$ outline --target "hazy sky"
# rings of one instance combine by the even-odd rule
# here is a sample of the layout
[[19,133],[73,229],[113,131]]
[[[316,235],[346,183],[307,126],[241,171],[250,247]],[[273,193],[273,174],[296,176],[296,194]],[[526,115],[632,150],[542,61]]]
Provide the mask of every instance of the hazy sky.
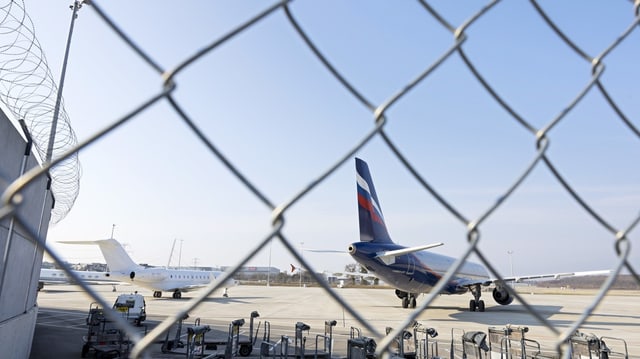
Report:
[[[181,264],[233,265],[271,231],[271,211],[208,151],[164,99],[80,153],[82,172],[79,197],[67,218],[49,228],[48,242],[71,262],[103,261],[97,247],[76,247],[54,243],[60,240],[84,240],[108,238],[115,223],[115,238],[126,244],[136,262],[166,265],[173,240],[182,240]],[[280,8],[189,66],[175,78],[174,98],[207,137],[274,205],[284,204],[330,167],[373,128],[374,114],[346,90],[310,51]],[[495,101],[473,75],[458,54],[454,54],[388,110],[385,131],[425,180],[468,220],[482,216],[530,164],[536,154],[536,137]],[[368,101],[378,106],[389,100],[454,45],[454,36],[415,1],[298,1],[290,4],[291,13],[323,54]],[[566,45],[543,20],[529,1],[503,1],[467,28],[463,51],[485,79],[519,116],[538,130],[546,126],[566,108],[591,79],[591,64]],[[541,162],[516,191],[480,225],[480,249],[504,275],[523,274],[611,268],[616,261],[613,235],[577,204]],[[625,229],[640,213],[640,139],[622,122],[595,87],[550,131],[548,157],[576,192],[614,228]],[[80,142],[118,119],[161,91],[163,80],[98,17],[90,5],[82,7],[76,20],[63,95],[67,112]],[[118,26],[165,70],[173,68],[200,49],[221,38],[275,2],[243,1],[146,1],[124,2],[97,2]],[[456,256],[466,247],[466,226],[431,196],[410,174],[378,136],[356,154],[369,163],[392,239],[406,245],[446,242],[436,252]],[[284,234],[296,248],[343,249],[358,238],[354,160],[350,160],[285,212]],[[589,56],[598,56],[634,22],[631,0],[567,2],[545,1],[538,3],[565,33]],[[602,85],[627,117],[639,128],[640,101],[637,89],[640,78],[640,28],[605,57]],[[71,14],[70,1],[40,1],[26,4],[55,79],[59,78]],[[431,6],[457,29],[486,3],[482,2],[436,1]],[[254,265],[288,268],[293,259],[277,241],[250,262]],[[316,270],[339,271],[353,261],[347,255],[304,253]],[[636,228],[632,263],[640,263]]]

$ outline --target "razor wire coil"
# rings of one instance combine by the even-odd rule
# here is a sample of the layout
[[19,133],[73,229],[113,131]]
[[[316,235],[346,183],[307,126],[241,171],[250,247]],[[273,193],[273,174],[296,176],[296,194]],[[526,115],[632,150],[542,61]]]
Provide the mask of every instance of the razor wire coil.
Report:
[[81,172],[77,154],[72,153],[61,159],[63,154],[77,144],[76,136],[71,126],[69,117],[61,102],[53,144],[49,145],[58,88],[47,63],[46,57],[36,37],[34,26],[25,8],[24,2],[16,1],[8,1],[0,7],[0,43],[5,44],[0,47],[0,104],[17,120],[24,120],[41,162],[46,161],[51,146],[51,159],[59,159],[58,164],[49,170],[52,179],[51,190],[56,199],[56,205],[52,211],[52,222],[56,223],[62,220],[72,208],[78,194]]

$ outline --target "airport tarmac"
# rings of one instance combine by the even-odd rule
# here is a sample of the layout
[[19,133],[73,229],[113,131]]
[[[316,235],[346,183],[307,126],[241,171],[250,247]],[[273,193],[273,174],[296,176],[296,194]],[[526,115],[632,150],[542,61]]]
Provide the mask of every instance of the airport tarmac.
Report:
[[[264,334],[265,322],[270,324],[272,342],[286,334],[293,342],[296,322],[303,322],[311,328],[303,334],[307,337],[306,352],[313,352],[317,335],[324,334],[324,322],[335,320],[337,324],[333,328],[333,357],[346,357],[346,343],[353,328],[364,327],[319,287],[241,286],[229,288],[229,297],[224,298],[218,290],[189,313],[190,318],[184,321],[185,326],[192,326],[197,317],[202,325],[210,325],[214,330],[206,334],[206,339],[225,339],[231,322],[242,317],[247,323],[241,328],[248,336],[250,312],[257,311],[260,316],[254,320],[259,327],[255,346],[251,356],[260,357],[260,342]],[[488,327],[525,326],[529,328],[527,338],[537,341],[546,349],[552,349],[557,335],[544,326],[517,301],[508,306],[496,305],[489,291],[482,296],[487,304],[486,312],[468,312],[469,295],[441,295],[416,319],[419,323],[437,330],[439,334],[435,339],[443,350],[449,347],[453,332],[457,338],[462,331],[487,331]],[[80,357],[83,336],[87,333],[86,317],[92,300],[79,287],[70,285],[46,286],[38,295],[39,314],[30,358],[69,358]],[[626,341],[629,358],[640,358],[640,291],[609,294],[579,331],[602,337],[620,338]],[[396,328],[411,310],[402,308],[392,289],[343,288],[334,290],[346,301],[373,327],[381,333],[388,327]],[[522,293],[524,298],[540,315],[560,332],[566,332],[592,302],[595,294],[567,290],[563,293]],[[150,330],[161,320],[181,307],[190,298],[192,293],[184,293],[183,299],[153,298],[151,291],[133,286],[118,286],[118,292],[111,292],[111,285],[93,286],[109,303],[113,303],[118,294],[137,291],[145,296],[147,308],[147,325]],[[144,353],[154,358],[180,357],[174,354],[163,354],[159,344],[154,344]],[[373,336],[363,329],[363,336]]]

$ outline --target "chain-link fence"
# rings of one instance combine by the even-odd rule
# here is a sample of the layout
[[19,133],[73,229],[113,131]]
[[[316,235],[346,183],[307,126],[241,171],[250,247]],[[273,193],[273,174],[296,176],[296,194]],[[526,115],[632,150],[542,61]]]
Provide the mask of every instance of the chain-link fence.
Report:
[[[552,152],[552,145],[571,148],[587,129],[581,124],[571,128],[573,132],[568,136],[557,128],[572,125],[588,116],[593,109],[582,108],[586,97],[600,95],[599,104],[610,112],[606,126],[624,127],[625,140],[637,151],[640,132],[633,118],[638,113],[626,112],[620,102],[637,102],[637,93],[631,93],[624,87],[621,90],[608,88],[606,77],[608,60],[619,51],[627,56],[628,46],[637,48],[640,2],[617,1],[616,7],[627,11],[628,23],[621,26],[617,36],[609,39],[600,36],[600,24],[588,23],[579,33],[565,32],[563,19],[577,15],[556,12],[556,5],[535,1],[529,2],[525,29],[533,22],[532,30],[546,33],[554,45],[525,44],[515,50],[506,44],[506,38],[521,36],[513,25],[521,20],[517,16],[498,28],[495,39],[477,39],[475,28],[501,21],[515,2],[491,1],[481,5],[457,4],[465,10],[455,13],[437,10],[442,4],[419,1],[412,6],[409,13],[420,17],[420,21],[436,23],[440,32],[428,34],[411,46],[429,49],[428,54],[403,53],[394,59],[405,61],[393,63],[393,53],[387,65],[391,74],[403,73],[397,68],[407,67],[407,79],[389,78],[383,67],[377,68],[376,79],[391,84],[383,94],[378,87],[370,90],[365,86],[367,74],[355,71],[359,66],[366,66],[367,59],[380,55],[376,53],[354,56],[354,60],[330,51],[337,50],[328,42],[328,37],[316,30],[331,31],[331,26],[320,27],[319,21],[326,23],[352,17],[355,32],[359,31],[356,20],[361,20],[369,14],[367,11],[349,13],[342,5],[313,4],[300,5],[305,11],[295,9],[297,4],[289,1],[260,4],[264,7],[217,35],[205,38],[198,49],[185,56],[171,55],[175,61],[169,68],[155,60],[145,43],[138,43],[125,25],[118,25],[118,18],[103,10],[99,2],[83,3],[83,11],[93,11],[116,36],[120,44],[132,51],[139,62],[136,67],[155,74],[155,79],[162,81],[155,93],[118,118],[114,113],[108,126],[54,157],[52,162],[17,179],[3,194],[4,215],[12,215],[15,197],[34,178],[41,176],[79,152],[116,133],[117,130],[137,120],[142,113],[162,104],[180,119],[194,140],[205,146],[200,149],[211,153],[255,199],[269,209],[272,228],[254,241],[252,248],[221,278],[142,338],[119,317],[113,317],[136,341],[133,356],[143,356],[148,346],[158,339],[173,323],[195,307],[273,241],[280,241],[298,263],[309,270],[332,298],[339,303],[370,332],[383,336],[379,329],[366,322],[357,309],[350,306],[315,273],[313,264],[295,248],[300,239],[285,234],[291,220],[284,221],[294,206],[311,200],[311,192],[331,181],[329,179],[342,167],[351,165],[355,155],[374,142],[381,149],[378,155],[392,157],[406,168],[432,200],[439,202],[441,211],[454,218],[464,230],[467,244],[459,258],[477,256],[494,277],[501,277],[494,262],[480,249],[483,237],[479,233],[525,183],[543,169],[552,174],[554,184],[563,190],[556,195],[569,196],[578,208],[588,212],[591,224],[595,223],[604,234],[602,241],[613,248],[617,255],[612,273],[593,299],[593,304],[564,332],[555,327],[515,292],[512,293],[532,315],[557,335],[558,348],[584,323],[607,293],[622,270],[629,272],[640,283],[636,264],[627,259],[631,256],[630,236],[639,221],[637,202],[632,220],[627,224],[613,224],[581,191],[582,187],[571,184],[571,179],[562,173],[564,167],[573,167],[571,160]],[[325,83],[305,83],[309,103],[292,103],[285,98],[268,99],[265,101],[244,102],[237,98],[236,106],[270,106],[284,109],[285,107],[326,106],[339,108],[344,101],[356,105],[347,114],[333,113],[340,118],[357,117],[350,147],[333,146],[331,137],[324,140],[326,150],[314,158],[323,160],[313,170],[321,174],[305,180],[310,184],[296,187],[287,182],[285,201],[272,201],[274,194],[261,190],[261,180],[245,175],[238,159],[226,154],[224,145],[228,140],[219,138],[220,145],[213,138],[211,131],[203,130],[202,119],[190,114],[193,101],[204,101],[207,96],[194,100],[177,92],[181,84],[181,75],[193,76],[188,70],[198,68],[197,73],[215,70],[215,68],[202,68],[199,62],[231,47],[246,33],[262,31],[265,22],[277,27],[280,35],[293,42],[292,35],[307,49],[307,58],[334,84],[332,96],[326,95]],[[459,208],[459,196],[443,190],[432,182],[441,180],[434,174],[428,174],[412,163],[423,160],[422,157],[446,157],[445,150],[464,157],[450,148],[430,149],[429,138],[441,134],[425,132],[418,142],[394,141],[394,131],[401,132],[402,126],[415,126],[407,131],[425,131],[424,127],[417,127],[429,121],[452,122],[453,131],[468,133],[450,147],[464,148],[476,130],[480,136],[493,133],[498,139],[505,127],[521,129],[519,137],[506,142],[522,155],[516,160],[496,155],[496,168],[509,166],[508,174],[497,169],[487,169],[490,172],[504,173],[497,198],[477,216],[469,216],[471,210]],[[534,85],[530,76],[525,81],[512,77],[513,71],[501,76],[501,67],[522,57],[534,57],[540,68],[517,68],[514,71],[537,72],[534,78],[550,77],[554,86],[545,89],[545,93],[528,93],[527,88]],[[461,85],[451,78],[450,88],[437,88],[431,93],[430,81],[439,81],[456,71],[467,70],[474,82],[463,86],[475,86],[478,94],[475,98],[444,98],[437,94],[440,90],[454,97]],[[473,106],[482,101],[486,107],[497,108],[509,120],[499,124],[480,115],[476,119],[456,120],[456,107]],[[405,322],[378,344],[381,353],[404,328],[410,325],[439,295],[437,289],[405,317]],[[252,71],[246,59],[238,59],[237,64],[221,64],[224,69],[241,66],[254,83],[274,79]],[[415,17],[393,18],[390,10],[389,23],[379,23],[380,28],[406,25],[406,31],[424,30],[410,23]],[[480,174],[486,170],[471,159],[463,172],[448,175],[451,177],[463,173],[480,181],[487,179]],[[450,107],[449,118],[431,118],[428,108],[440,100]],[[408,41],[409,38],[384,38],[384,34],[372,41],[379,42],[379,52],[392,52],[392,44]],[[267,143],[277,146],[280,121],[262,128]],[[548,105],[547,116],[540,119],[540,113],[525,116],[517,106]],[[620,139],[605,138],[599,143],[590,143],[596,151],[584,156],[595,155]],[[422,102],[426,105],[417,114],[402,109],[406,103]],[[110,306],[89,285],[81,284],[84,289],[107,309]],[[326,121],[311,112],[299,120],[306,127],[313,121]],[[503,93],[504,83],[520,82],[516,94]],[[543,66],[570,58],[569,64],[551,71]],[[243,93],[226,82],[217,91],[227,90],[236,95]],[[638,167],[633,152],[623,159],[627,166]],[[47,248],[47,252],[56,262],[63,263],[64,258]],[[323,132],[323,136],[343,130],[340,124]],[[547,96],[561,99],[552,104],[543,102]],[[387,3],[386,6],[408,7],[407,3]],[[263,45],[278,51],[277,41]],[[301,173],[309,173],[309,163],[301,165]],[[505,42],[505,45],[482,49],[489,44]],[[317,6],[319,8],[316,18],[310,15],[314,13],[308,9]],[[637,185],[626,193],[630,197],[637,193]],[[452,268],[443,278],[450,278],[458,268]],[[164,23],[167,26],[189,26],[188,24]],[[358,48],[358,41],[342,46]],[[304,133],[315,145],[313,133]],[[296,68],[290,68],[290,76],[297,76]],[[240,118],[225,118],[224,121],[240,121]],[[639,61],[638,57],[626,60],[632,63]],[[619,58],[611,61],[618,64],[625,61]],[[316,96],[328,96],[328,103]],[[322,88],[320,95],[316,94],[315,87]],[[257,121],[243,126],[258,126]],[[587,159],[583,162],[592,163],[598,159]],[[360,7],[368,7],[366,2],[358,3]],[[465,148],[471,158],[473,149]],[[392,128],[395,120],[400,129]],[[637,77],[627,81],[636,84]],[[31,228],[32,237],[39,238]],[[154,4],[150,7],[169,6]],[[349,68],[353,73],[341,69]]]

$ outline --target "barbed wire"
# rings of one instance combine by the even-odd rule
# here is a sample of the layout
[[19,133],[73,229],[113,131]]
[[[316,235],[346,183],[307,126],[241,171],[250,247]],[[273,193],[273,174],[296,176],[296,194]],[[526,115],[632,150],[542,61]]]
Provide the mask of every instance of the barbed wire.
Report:
[[[53,78],[44,53],[35,35],[35,29],[22,1],[6,1],[0,8],[0,73],[0,101],[5,109],[17,120],[24,120],[26,124],[41,163],[45,161],[47,157],[54,114],[57,101],[58,86]],[[56,223],[63,219],[71,209],[78,195],[81,172],[77,153],[70,153],[50,169],[51,183],[51,190],[57,202],[52,212],[52,222]],[[70,124],[69,116],[64,109],[64,104],[60,102],[60,107],[55,134],[50,153],[52,158],[61,158],[62,154],[77,144],[76,136]]]
[[[471,255],[476,255],[494,277],[501,278],[495,266],[477,246],[483,240],[480,231],[486,220],[502,207],[536,168],[546,167],[565,191],[594,221],[611,234],[611,242],[618,256],[612,272],[578,320],[562,331],[547,320],[511,287],[504,288],[524,305],[525,310],[556,335],[557,352],[568,356],[565,346],[570,336],[587,321],[607,293],[622,270],[627,270],[640,285],[637,268],[628,260],[631,250],[629,235],[637,226],[640,216],[636,217],[626,228],[613,225],[584,199],[562,174],[549,152],[552,135],[559,124],[566,121],[567,115],[576,109],[587,94],[598,91],[630,132],[640,140],[640,131],[623,111],[603,84],[602,78],[608,56],[627,40],[630,34],[638,30],[640,1],[630,2],[634,19],[619,36],[597,55],[590,55],[567,36],[552,19],[538,1],[531,0],[533,7],[542,20],[565,45],[591,66],[582,87],[558,114],[539,127],[516,111],[492,86],[465,51],[464,45],[471,41],[468,29],[498,6],[500,1],[491,1],[456,27],[426,1],[418,0],[423,9],[453,37],[450,47],[399,90],[378,103],[369,99],[324,55],[301,23],[296,18],[289,1],[281,1],[268,6],[230,31],[206,44],[200,50],[185,58],[171,69],[165,69],[127,35],[127,29],[118,27],[95,1],[90,2],[90,7],[162,80],[162,85],[155,94],[125,115],[77,145],[71,127],[62,129],[62,137],[67,139],[52,162],[29,172],[7,189],[3,195],[6,209],[13,204],[7,201],[31,180],[66,162],[77,162],[77,152],[127,122],[134,120],[139,113],[157,102],[166,101],[199,141],[261,202],[270,209],[272,228],[247,254],[217,281],[212,283],[144,337],[140,337],[134,328],[122,321],[118,322],[137,343],[131,356],[145,356],[149,345],[157,341],[170,326],[217,289],[274,239],[280,241],[287,250],[316,280],[332,298],[343,306],[362,326],[382,339],[376,353],[384,355],[396,336],[418,318],[421,312],[429,307],[448,281]],[[320,174],[282,203],[275,203],[240,171],[222,152],[189,115],[181,102],[174,97],[178,74],[204,56],[218,50],[220,46],[234,40],[237,35],[279,11],[283,11],[290,26],[333,78],[359,103],[371,112],[373,122],[364,135]],[[381,139],[387,148],[433,198],[466,229],[468,246],[423,303],[408,314],[401,325],[385,336],[367,322],[356,308],[349,305],[320,278],[309,261],[301,255],[283,231],[286,226],[285,217],[292,205],[306,198],[309,192],[320,185],[373,139]],[[475,218],[468,216],[428,181],[403,153],[403,143],[396,143],[384,129],[392,120],[389,110],[395,106],[415,88],[421,85],[441,66],[455,56],[459,57],[485,91],[513,120],[527,131],[535,150],[528,163],[502,192],[498,199]],[[20,57],[19,64],[40,64],[44,58],[34,37],[29,37],[26,45],[22,45],[22,29],[30,29],[24,7],[11,2],[2,25],[14,23],[17,33],[11,33],[16,39],[3,49],[1,61],[16,69],[11,81],[3,79],[3,102],[13,103],[14,113],[32,116],[31,130],[41,140],[46,134],[46,122],[40,119],[51,113],[52,105],[39,105],[36,117],[34,108],[41,90],[45,92],[44,98],[49,98],[57,90],[45,65],[26,72],[3,57],[23,48],[35,47],[39,56]],[[45,251],[61,265],[63,259],[36,235],[37,231],[30,229],[31,235],[45,246]],[[107,308],[107,303],[88,286],[76,278],[86,292]],[[29,80],[35,73],[40,73],[41,82]],[[75,274],[67,269],[68,275],[75,279]]]

